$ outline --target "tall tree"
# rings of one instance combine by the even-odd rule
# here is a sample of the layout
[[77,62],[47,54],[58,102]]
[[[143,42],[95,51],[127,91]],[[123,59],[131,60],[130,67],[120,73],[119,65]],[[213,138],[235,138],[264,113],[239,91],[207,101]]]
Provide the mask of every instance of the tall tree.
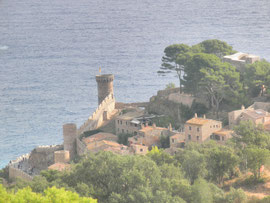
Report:
[[217,63],[212,66],[206,67],[201,68],[200,71],[203,77],[201,79],[201,83],[200,81],[202,91],[206,91],[210,99],[212,107],[217,118],[219,117],[219,112],[220,104],[226,96],[230,98],[233,97],[237,95],[239,90],[241,90],[240,76],[239,72],[236,71],[236,68],[228,63]]
[[220,63],[220,59],[214,55],[210,54],[200,53],[195,54],[190,52],[185,54],[178,56],[178,63],[184,64],[184,70],[185,74],[183,77],[182,83],[184,86],[184,91],[192,94],[195,95],[199,92],[200,81],[204,76],[204,74],[199,70],[208,68],[213,69],[216,65]]
[[200,177],[203,178],[205,177],[206,173],[206,163],[203,155],[198,152],[194,150],[186,150],[179,152],[176,156],[176,158],[180,161],[181,165],[186,177],[190,180],[191,184],[193,184],[196,179]]
[[219,146],[209,150],[208,159],[208,164],[209,174],[212,178],[213,180],[217,181],[218,184],[223,184],[225,174],[226,175],[227,174],[236,167],[239,162],[238,158],[232,150],[232,149],[229,148],[224,146]]
[[249,169],[250,169],[253,174],[255,178],[256,179],[260,178],[261,172],[261,167],[269,161],[270,155],[270,153],[268,149],[264,149],[256,147],[257,146],[253,146],[245,149],[245,152],[247,156],[247,165]]
[[178,64],[176,61],[177,57],[179,54],[183,54],[189,51],[190,49],[191,48],[187,45],[183,44],[174,44],[165,48],[164,52],[165,56],[162,57],[162,65],[161,69],[170,70],[172,70],[176,72],[179,79],[180,91],[181,94],[181,80],[183,69],[183,65]]

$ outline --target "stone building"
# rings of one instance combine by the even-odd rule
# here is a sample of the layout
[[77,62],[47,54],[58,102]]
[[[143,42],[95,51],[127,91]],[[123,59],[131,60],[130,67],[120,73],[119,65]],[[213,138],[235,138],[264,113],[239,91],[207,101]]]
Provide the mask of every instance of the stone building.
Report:
[[137,144],[131,144],[130,147],[131,154],[132,153],[140,155],[146,155],[148,152],[148,146],[145,146]]
[[150,147],[155,146],[160,146],[160,140],[161,136],[169,136],[170,134],[170,130],[166,129],[168,128],[157,127],[154,123],[153,126],[142,126],[142,129],[139,130],[137,135],[136,135],[132,137],[128,138],[129,145],[136,144],[141,144],[141,145]]
[[144,110],[136,108],[131,108],[133,109],[128,109],[128,112],[122,114],[116,117],[115,122],[116,135],[123,134],[130,134],[137,135],[139,130],[141,129],[141,125],[142,121],[138,119],[144,115]]
[[244,69],[246,64],[251,64],[257,61],[260,61],[260,57],[259,56],[243,53],[239,52],[232,55],[228,55],[223,57],[223,61],[226,62],[227,62],[233,65],[238,69],[236,70],[243,71]]
[[264,125],[268,125],[268,124],[270,121],[270,114],[266,111],[262,109],[260,109],[248,108],[246,109],[243,105],[240,110],[236,110],[228,113],[229,124],[229,128],[232,129],[233,129],[234,126],[240,124],[241,121],[250,121],[254,123],[256,125],[260,124]]
[[187,143],[191,141],[199,143],[202,143],[210,139],[212,137],[210,137],[213,133],[222,129],[222,122],[210,119],[206,119],[205,116],[202,118],[197,117],[197,114],[195,114],[195,117],[187,121],[184,126],[185,139],[185,143]]
[[212,139],[216,141],[221,144],[225,144],[225,143],[228,139],[232,138],[233,134],[233,131],[231,130],[226,129],[222,129],[220,130],[215,132],[211,135],[211,139]]
[[175,135],[170,136],[170,147],[184,147],[185,141],[185,136],[184,132],[179,132],[177,133],[173,134]]

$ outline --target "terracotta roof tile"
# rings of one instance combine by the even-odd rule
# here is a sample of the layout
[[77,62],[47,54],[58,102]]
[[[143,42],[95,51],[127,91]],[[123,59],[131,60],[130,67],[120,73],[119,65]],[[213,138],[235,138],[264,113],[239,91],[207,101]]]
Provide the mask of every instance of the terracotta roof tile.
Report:
[[195,117],[185,122],[188,124],[199,125],[203,125],[209,122],[210,120],[209,119],[199,118],[197,118]]
[[167,130],[167,128],[157,127],[149,126],[147,126],[143,128],[138,131],[145,132],[146,132],[154,130]]

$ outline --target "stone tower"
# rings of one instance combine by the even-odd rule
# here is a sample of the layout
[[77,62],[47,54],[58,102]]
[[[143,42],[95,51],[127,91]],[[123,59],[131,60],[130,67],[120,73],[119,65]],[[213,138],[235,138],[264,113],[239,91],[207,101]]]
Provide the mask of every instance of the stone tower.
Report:
[[63,130],[64,146],[64,150],[69,151],[71,161],[73,159],[76,153],[76,145],[77,129],[76,124],[73,123],[63,124]]
[[113,85],[114,75],[112,74],[106,74],[102,75],[98,75],[97,74],[96,79],[98,86],[98,104],[100,104],[109,94],[113,94]]

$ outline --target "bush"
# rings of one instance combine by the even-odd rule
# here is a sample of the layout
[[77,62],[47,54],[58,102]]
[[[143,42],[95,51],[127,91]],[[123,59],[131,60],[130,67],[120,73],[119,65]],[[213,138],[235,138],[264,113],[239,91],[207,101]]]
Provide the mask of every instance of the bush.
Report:
[[133,137],[135,135],[131,134],[126,134],[122,133],[118,135],[118,143],[121,144],[128,145],[128,139],[129,137]]
[[169,89],[176,88],[175,84],[174,83],[170,83],[168,84],[167,84],[165,89]]

